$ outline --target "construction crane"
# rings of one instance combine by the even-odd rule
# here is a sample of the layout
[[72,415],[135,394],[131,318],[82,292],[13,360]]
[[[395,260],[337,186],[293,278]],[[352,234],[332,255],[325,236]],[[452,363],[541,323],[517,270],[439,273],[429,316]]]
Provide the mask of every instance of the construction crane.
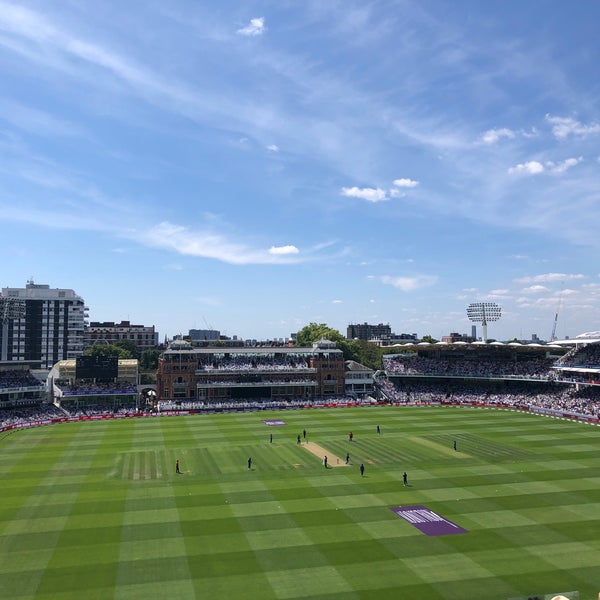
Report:
[[561,307],[562,303],[562,298],[564,290],[564,283],[560,293],[559,298],[558,306],[556,311],[553,325],[552,332],[550,339],[551,343],[557,339],[556,334],[557,325],[558,317]]

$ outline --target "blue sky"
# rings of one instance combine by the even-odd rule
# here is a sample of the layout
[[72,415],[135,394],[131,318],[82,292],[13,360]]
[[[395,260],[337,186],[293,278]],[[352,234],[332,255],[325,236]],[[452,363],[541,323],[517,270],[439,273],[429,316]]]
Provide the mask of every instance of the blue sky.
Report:
[[203,2],[198,1],[0,1],[0,229],[3,252],[0,287],[22,287],[31,276],[38,283],[71,288],[84,297],[92,320],[155,324],[162,338],[195,328],[215,328],[228,335],[262,339],[284,337],[315,320],[345,332],[348,323],[389,323],[394,331],[439,337],[452,331],[471,332],[465,309],[470,302],[492,301],[502,305],[503,319],[489,326],[489,338],[549,338],[558,309],[557,337],[600,329],[600,147],[599,4],[591,0],[552,2],[305,0]]

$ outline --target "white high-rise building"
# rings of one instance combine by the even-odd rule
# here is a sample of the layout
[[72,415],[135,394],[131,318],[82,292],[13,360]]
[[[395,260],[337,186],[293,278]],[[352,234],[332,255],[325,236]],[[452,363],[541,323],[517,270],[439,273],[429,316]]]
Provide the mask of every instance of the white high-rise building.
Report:
[[82,354],[84,350],[84,330],[87,319],[87,309],[82,298],[71,289],[51,289],[49,285],[42,285],[29,281],[24,288],[2,288],[2,297],[22,300],[25,304],[25,315],[18,318],[7,320],[0,329],[0,361],[18,361],[39,362],[42,369],[50,369],[57,361],[65,359],[73,359]]

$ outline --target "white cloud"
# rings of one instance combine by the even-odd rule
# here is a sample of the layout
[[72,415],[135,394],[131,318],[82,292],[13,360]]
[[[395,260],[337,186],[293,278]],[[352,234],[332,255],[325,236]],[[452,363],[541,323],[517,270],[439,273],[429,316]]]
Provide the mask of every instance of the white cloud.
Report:
[[515,138],[515,133],[511,130],[507,128],[501,128],[499,129],[492,129],[485,132],[482,136],[482,141],[487,144],[492,144],[497,143],[500,139],[505,138],[511,139]]
[[600,133],[600,124],[594,123],[586,125],[570,117],[553,117],[550,115],[546,115],[546,119],[552,126],[552,134],[558,139],[564,139],[571,135],[583,137],[592,134]]
[[583,161],[583,157],[579,156],[581,157],[575,158],[569,158],[559,163],[555,163],[550,161],[545,164],[553,173],[561,173],[567,170]]
[[271,152],[279,152],[280,150],[279,146],[275,145],[276,144],[272,144],[268,146],[267,145],[267,150]]
[[264,22],[264,17],[257,18],[252,18],[249,23],[249,24],[244,27],[237,30],[237,33],[242,35],[249,36],[255,36],[262,35],[266,30]]
[[147,246],[174,251],[182,255],[215,259],[232,264],[269,264],[297,262],[291,255],[299,253],[295,246],[273,247],[268,251],[250,248],[238,242],[228,240],[223,235],[206,230],[194,231],[179,225],[165,221],[142,232],[131,233],[127,236]]
[[404,277],[400,276],[396,277],[385,275],[380,278],[381,282],[385,284],[391,285],[405,292],[410,292],[425,287],[433,285],[437,282],[438,278],[435,276],[421,275],[414,277]]
[[343,187],[341,194],[348,197],[355,197],[374,203],[380,202],[388,200],[388,196],[384,190],[380,188],[363,188],[353,187],[349,188]]
[[419,182],[408,178],[401,178],[393,181],[393,184],[398,187],[409,188],[413,188],[419,185]]
[[269,254],[276,255],[283,255],[298,254],[299,250],[296,246],[290,245],[275,247],[274,246],[269,249]]
[[522,290],[523,293],[541,293],[549,291],[547,287],[540,285],[532,285]]
[[530,161],[518,164],[515,166],[508,169],[508,173],[515,174],[537,175],[547,170],[548,171],[555,174],[562,173],[575,166],[584,160],[582,156],[581,156],[576,158],[569,158],[559,162],[548,161],[544,164],[537,161]]
[[549,273],[544,274],[533,276],[529,276],[516,279],[514,280],[518,283],[542,283],[561,282],[569,280],[577,280],[584,279],[586,275],[580,274]]
[[541,173],[544,171],[544,166],[540,162],[536,161],[531,161],[522,163],[508,169],[508,173],[522,173],[530,175],[533,175]]
[[344,302],[341,300],[337,299],[332,301],[332,304],[341,304]]

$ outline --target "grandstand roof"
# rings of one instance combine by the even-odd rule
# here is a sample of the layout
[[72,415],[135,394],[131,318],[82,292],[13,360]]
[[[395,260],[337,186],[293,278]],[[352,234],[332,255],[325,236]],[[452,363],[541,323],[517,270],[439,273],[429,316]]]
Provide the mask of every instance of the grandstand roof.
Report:
[[[76,359],[63,359],[65,360],[58,361],[55,366],[67,368],[76,368]],[[132,367],[139,363],[137,359],[118,359],[118,366],[128,366]]]
[[[485,352],[486,349],[491,351],[502,350],[517,352],[530,352],[559,351],[563,353],[568,349],[564,346],[553,342],[552,344],[529,343],[509,342],[494,342],[488,343],[481,341],[470,342],[458,341],[450,343],[436,343],[432,344],[428,342],[395,344],[385,348],[397,350],[401,354],[403,349],[410,352],[423,351],[449,351],[456,350]],[[568,340],[572,346],[574,340]]]
[[353,360],[346,360],[345,363],[345,368],[347,371],[362,372],[372,372],[374,370]]
[[593,373],[598,374],[600,371],[600,367],[578,367],[560,366],[556,366],[552,369],[560,371],[578,372],[585,373]]
[[600,343],[600,331],[589,332],[580,334],[572,338],[567,339],[563,340],[556,340],[552,342],[552,344],[561,345],[580,345],[593,344]]
[[219,347],[215,346],[186,348],[180,349],[179,348],[173,349],[171,346],[163,352],[163,355],[183,355],[210,354],[249,355],[288,354],[292,355],[301,354],[319,354],[331,352],[338,352],[343,352],[335,346],[330,348],[314,347],[278,346],[242,347]]

